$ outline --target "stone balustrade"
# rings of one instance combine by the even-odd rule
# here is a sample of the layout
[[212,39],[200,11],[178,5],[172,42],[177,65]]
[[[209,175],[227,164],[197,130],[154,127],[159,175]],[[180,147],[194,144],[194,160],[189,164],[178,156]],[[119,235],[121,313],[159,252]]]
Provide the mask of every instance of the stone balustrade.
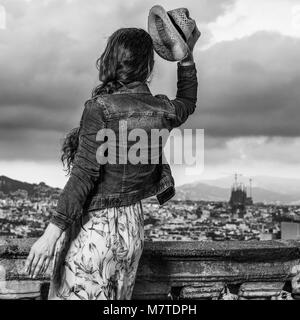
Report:
[[[294,241],[261,241],[237,242],[233,241],[225,242],[173,242],[146,242],[143,254],[141,258],[132,299],[169,299],[173,300],[188,299],[222,299],[226,300],[245,299],[300,299],[300,242]],[[22,272],[29,250],[35,239],[18,239],[14,240],[2,239],[0,243],[0,299],[46,299],[49,285],[50,269],[45,276],[33,280],[29,278]]]

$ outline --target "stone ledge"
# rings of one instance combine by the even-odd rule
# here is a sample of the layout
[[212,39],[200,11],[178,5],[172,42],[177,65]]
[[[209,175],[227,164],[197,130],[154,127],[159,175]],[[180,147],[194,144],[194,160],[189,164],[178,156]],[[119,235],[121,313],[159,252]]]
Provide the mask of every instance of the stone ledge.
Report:
[[2,237],[1,239],[0,237],[0,259],[4,257],[20,257],[28,255],[30,249],[33,244],[37,239],[33,238],[23,239],[6,239]]
[[271,260],[281,259],[282,261],[300,257],[300,241],[278,241],[245,241],[207,242],[194,241],[188,242],[183,241],[153,242],[146,242],[145,245],[144,253],[148,255],[171,257],[194,257],[200,259],[233,260],[238,261],[273,261]]
[[[158,241],[154,242],[146,241],[143,254],[146,255],[170,257],[191,257],[207,259],[207,258],[221,260],[250,261],[269,261],[281,259],[282,261],[300,257],[300,241],[292,241],[278,240],[276,241],[236,241],[214,242],[186,241]],[[0,258],[7,257],[19,257],[26,256],[36,239],[32,238],[24,239],[0,239]]]

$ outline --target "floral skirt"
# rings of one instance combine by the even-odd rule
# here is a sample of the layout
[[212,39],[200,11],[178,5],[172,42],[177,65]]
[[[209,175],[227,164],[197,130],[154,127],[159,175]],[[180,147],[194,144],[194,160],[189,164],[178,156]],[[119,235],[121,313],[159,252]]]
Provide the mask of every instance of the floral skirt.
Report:
[[130,300],[132,295],[137,270],[144,244],[144,220],[141,201],[133,205],[117,208],[111,208],[89,213],[74,222],[73,225],[63,232],[56,245],[55,253],[53,261],[53,271],[48,298],[50,300]]

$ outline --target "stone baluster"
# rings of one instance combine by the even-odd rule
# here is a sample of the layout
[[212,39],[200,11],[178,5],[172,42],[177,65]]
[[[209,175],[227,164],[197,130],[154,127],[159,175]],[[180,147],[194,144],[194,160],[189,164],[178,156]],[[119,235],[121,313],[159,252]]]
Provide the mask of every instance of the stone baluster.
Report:
[[279,297],[285,284],[285,282],[246,282],[241,285],[239,291],[238,295],[240,300],[246,299],[265,300],[269,300],[274,299]]
[[224,289],[225,285],[223,282],[211,282],[209,283],[200,283],[193,285],[183,287],[180,292],[179,298],[182,299],[186,300],[191,299],[198,300],[209,299],[214,300],[219,299],[221,293]]

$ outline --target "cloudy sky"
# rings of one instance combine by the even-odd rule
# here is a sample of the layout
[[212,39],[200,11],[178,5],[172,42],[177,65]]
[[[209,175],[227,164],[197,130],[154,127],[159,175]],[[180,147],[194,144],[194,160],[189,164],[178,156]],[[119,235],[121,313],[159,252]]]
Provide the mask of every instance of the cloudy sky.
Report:
[[[202,175],[186,176],[182,168],[174,168],[176,183],[181,184],[195,179],[214,178],[239,171],[245,175],[264,175],[300,178],[300,160],[299,156],[300,140],[300,0],[175,0],[170,1],[132,0],[0,0],[0,12],[6,12],[6,23],[0,22],[0,173],[18,179],[33,182],[44,181],[51,185],[62,187],[66,181],[59,158],[61,141],[67,131],[78,125],[84,101],[89,97],[91,90],[97,83],[97,73],[95,61],[101,53],[107,38],[117,28],[130,26],[146,28],[148,12],[152,5],[159,3],[169,10],[178,7],[187,7],[203,33],[195,52],[199,80],[198,109],[183,127],[188,128],[200,128],[205,130],[205,169]],[[176,92],[176,64],[164,61],[156,55],[156,63],[151,87],[152,93],[163,93],[173,97]]]

